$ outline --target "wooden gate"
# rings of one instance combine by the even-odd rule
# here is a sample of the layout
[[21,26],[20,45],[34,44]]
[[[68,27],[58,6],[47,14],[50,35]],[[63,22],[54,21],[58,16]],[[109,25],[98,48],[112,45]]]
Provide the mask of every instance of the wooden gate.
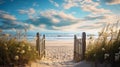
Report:
[[[82,38],[80,39],[79,40],[75,34],[74,37],[74,55],[73,60],[77,62],[82,61],[80,60],[84,60],[85,56],[86,44],[86,34],[84,31],[82,34]],[[40,58],[45,57],[45,36],[44,34],[42,38],[40,38],[40,34],[38,32],[36,35],[37,38],[36,43],[36,50],[38,51]]]
[[78,62],[85,59],[85,55],[86,45],[86,33],[84,31],[82,34],[82,38],[80,39],[79,40],[75,34],[74,37],[74,55],[73,60],[77,62]]
[[41,60],[42,57],[45,57],[45,36],[44,34],[42,38],[40,38],[40,34],[38,32],[36,35],[37,40],[36,38],[36,49],[38,52]]

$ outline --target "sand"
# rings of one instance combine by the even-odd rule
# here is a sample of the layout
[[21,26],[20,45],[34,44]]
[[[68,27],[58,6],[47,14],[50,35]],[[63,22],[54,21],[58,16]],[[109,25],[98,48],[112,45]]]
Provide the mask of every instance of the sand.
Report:
[[[36,61],[38,62],[33,62],[30,67],[95,67],[93,66],[94,64],[95,63],[84,61],[82,61],[78,63],[75,63],[73,60],[73,50],[74,46],[73,48],[74,44],[74,40],[50,40],[52,41],[48,40],[50,41],[46,41],[46,57],[41,59],[42,60]],[[100,67],[102,66],[97,66]]]
[[69,66],[73,66],[74,62],[73,64],[73,42],[74,44],[73,40],[50,40],[46,41],[46,57],[45,58],[41,58],[43,59],[34,63],[32,63],[31,67],[57,67],[55,66],[60,67],[64,67],[65,66],[66,67],[66,65]]

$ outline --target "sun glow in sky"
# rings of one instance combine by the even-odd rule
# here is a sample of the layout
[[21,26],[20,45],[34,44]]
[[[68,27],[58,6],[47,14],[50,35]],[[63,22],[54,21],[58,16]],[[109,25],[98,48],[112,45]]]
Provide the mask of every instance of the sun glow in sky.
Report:
[[0,0],[0,29],[2,29],[4,31],[11,31],[15,29],[18,30],[26,29],[32,32],[37,32],[39,31],[46,32],[44,31],[51,32],[55,31],[54,32],[58,31],[63,32],[78,32],[82,31],[93,32],[93,31],[97,32],[108,23],[115,23],[119,19],[120,13],[120,0]]

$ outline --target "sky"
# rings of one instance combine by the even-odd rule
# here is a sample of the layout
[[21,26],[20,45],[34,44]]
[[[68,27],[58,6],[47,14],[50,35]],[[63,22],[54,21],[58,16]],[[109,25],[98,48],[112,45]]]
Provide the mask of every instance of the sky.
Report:
[[59,32],[83,32],[83,31],[92,33],[100,31],[104,26],[110,23],[114,23],[118,21],[120,17],[120,0],[0,0],[0,29],[4,31],[7,31],[22,30],[26,29],[30,32]]

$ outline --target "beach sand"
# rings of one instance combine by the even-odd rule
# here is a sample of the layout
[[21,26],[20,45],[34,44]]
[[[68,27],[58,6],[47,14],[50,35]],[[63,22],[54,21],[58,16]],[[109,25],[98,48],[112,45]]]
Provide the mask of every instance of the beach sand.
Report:
[[[76,64],[73,60],[73,52],[74,46],[73,48],[74,44],[74,40],[48,40],[50,41],[46,41],[46,55],[45,59],[44,57],[40,60],[36,62],[33,62],[30,67],[94,67],[95,62],[94,64],[94,62],[89,62],[84,60],[77,63]],[[104,67],[104,65],[102,64],[98,64],[98,66],[96,67]],[[106,67],[111,67],[109,65]]]
[[62,67],[66,65],[66,64],[69,65],[74,65],[72,64],[73,62],[72,63],[73,57],[73,40],[48,40],[45,42],[46,48],[46,57],[44,58],[41,59],[43,60],[37,61],[37,62],[32,64],[31,66],[34,67],[38,67],[36,66],[41,67],[57,67],[55,66],[59,67],[58,66]]
[[73,48],[74,44],[74,40],[48,40],[50,41],[46,41],[46,57],[41,59],[42,60],[40,60],[36,62],[32,63],[31,67],[80,67],[78,66],[86,67],[87,64],[87,67],[90,67],[90,64],[89,64],[84,61],[83,61],[80,63],[75,63],[73,60],[73,52],[74,46]]

